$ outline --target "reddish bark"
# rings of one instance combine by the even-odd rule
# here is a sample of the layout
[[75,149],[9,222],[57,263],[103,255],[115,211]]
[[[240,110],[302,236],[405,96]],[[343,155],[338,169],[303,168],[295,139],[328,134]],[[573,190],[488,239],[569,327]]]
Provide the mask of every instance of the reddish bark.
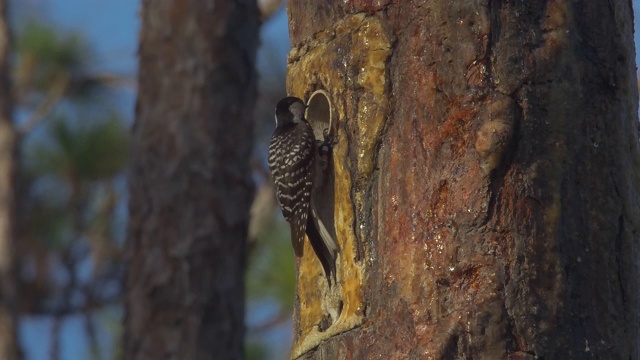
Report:
[[[640,166],[632,11],[630,1],[588,2],[556,1],[509,2],[505,1],[382,1],[322,2],[302,0],[289,3],[290,29],[294,64],[313,53],[314,39],[342,40],[332,29],[357,12],[377,19],[394,37],[393,51],[386,65],[386,91],[389,101],[384,127],[371,158],[375,164],[373,174],[359,174],[361,138],[356,130],[363,120],[352,109],[362,109],[368,93],[358,83],[345,82],[336,101],[347,103],[337,126],[345,132],[348,149],[334,161],[344,163],[354,181],[350,190],[357,223],[336,223],[336,228],[351,227],[366,256],[340,260],[361,263],[365,269],[363,295],[367,308],[363,323],[355,330],[330,337],[302,358],[480,359],[587,358],[639,359],[639,286]],[[314,87],[331,87],[331,71],[346,71],[350,80],[369,69],[349,66],[354,57],[347,43],[331,67],[320,69]],[[353,195],[367,194],[359,204]]]

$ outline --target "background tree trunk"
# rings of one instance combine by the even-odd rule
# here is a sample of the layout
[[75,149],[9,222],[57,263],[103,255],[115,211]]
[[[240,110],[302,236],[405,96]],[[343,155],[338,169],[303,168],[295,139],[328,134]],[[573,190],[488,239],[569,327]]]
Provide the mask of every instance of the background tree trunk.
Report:
[[[322,2],[303,0],[289,2],[291,46],[288,92],[301,97],[320,87],[328,91],[338,117],[339,142],[334,151],[336,194],[336,230],[342,250],[338,274],[340,309],[348,309],[356,297],[362,319],[350,323],[353,331],[331,331],[346,324],[345,311],[327,327],[326,318],[307,310],[316,302],[333,303],[334,293],[315,299],[299,287],[294,354],[303,358],[478,359],[640,358],[639,314],[640,166],[632,10],[630,1],[403,1]],[[364,275],[354,276],[350,269],[360,269]]]
[[129,266],[126,284],[125,357],[132,359],[202,359],[207,358],[236,359],[242,357],[244,328],[244,281],[245,255],[249,208],[253,193],[253,184],[249,167],[249,158],[252,145],[251,115],[255,94],[254,62],[258,38],[258,12],[255,2],[225,0],[207,1],[147,0],[142,3],[142,20],[137,118],[134,127],[134,156],[130,178],[130,224],[128,244]]
[[9,75],[9,62],[10,40],[7,18],[7,5],[5,0],[0,0],[0,358],[11,360],[20,358],[17,337],[16,299],[15,248],[15,178],[17,139],[12,122],[12,108],[11,89]]

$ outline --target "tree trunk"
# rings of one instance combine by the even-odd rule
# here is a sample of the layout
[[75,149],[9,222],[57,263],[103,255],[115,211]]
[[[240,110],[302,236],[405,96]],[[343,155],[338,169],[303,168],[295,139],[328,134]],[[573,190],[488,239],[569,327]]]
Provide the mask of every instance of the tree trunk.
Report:
[[11,89],[9,75],[9,63],[10,39],[7,18],[7,4],[5,0],[0,0],[0,358],[11,360],[20,358],[17,336],[17,325],[16,276],[14,259],[15,251],[15,178],[17,139],[12,123],[12,108]]
[[[334,122],[339,141],[334,150],[335,195],[333,199],[335,225],[341,249],[336,289],[308,290],[317,284],[307,271],[300,272],[293,357],[339,359],[535,359],[640,359],[639,313],[640,163],[632,10],[630,1],[390,1],[323,2],[302,0],[289,2],[291,45],[288,91],[294,96],[307,97],[316,89],[327,89],[335,113]],[[300,268],[318,267],[305,252]]]
[[200,359],[211,358],[237,359],[243,356],[244,316],[244,283],[245,255],[249,208],[253,193],[253,184],[248,163],[252,145],[251,113],[255,95],[254,61],[258,40],[258,11],[254,1],[211,1],[145,0],[142,5],[139,86],[136,120],[134,127],[134,154],[130,177],[130,225],[128,239],[128,273],[126,282],[125,357],[131,359]]

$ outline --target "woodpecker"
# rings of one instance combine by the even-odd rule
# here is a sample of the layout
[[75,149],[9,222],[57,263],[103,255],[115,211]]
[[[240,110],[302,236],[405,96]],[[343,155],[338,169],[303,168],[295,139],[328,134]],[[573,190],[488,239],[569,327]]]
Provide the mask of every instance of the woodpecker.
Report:
[[299,257],[303,255],[304,236],[306,232],[313,249],[322,266],[330,287],[332,276],[335,281],[337,254],[339,250],[338,245],[329,233],[317,214],[312,195],[314,188],[314,180],[319,172],[317,168],[318,146],[312,129],[304,116],[306,106],[301,99],[294,97],[287,97],[278,102],[275,111],[275,118],[276,126],[271,139],[268,152],[268,163],[275,186],[276,195],[284,217],[291,227],[291,239],[295,255]]

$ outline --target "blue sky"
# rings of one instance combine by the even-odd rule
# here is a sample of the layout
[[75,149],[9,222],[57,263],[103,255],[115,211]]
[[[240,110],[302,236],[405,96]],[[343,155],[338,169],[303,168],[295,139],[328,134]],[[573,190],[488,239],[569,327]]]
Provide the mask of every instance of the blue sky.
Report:
[[32,3],[43,3],[50,19],[68,29],[82,31],[95,48],[99,52],[100,68],[125,74],[133,74],[137,66],[136,54],[139,28],[139,21],[138,16],[139,2],[130,0],[44,0],[36,1]]

